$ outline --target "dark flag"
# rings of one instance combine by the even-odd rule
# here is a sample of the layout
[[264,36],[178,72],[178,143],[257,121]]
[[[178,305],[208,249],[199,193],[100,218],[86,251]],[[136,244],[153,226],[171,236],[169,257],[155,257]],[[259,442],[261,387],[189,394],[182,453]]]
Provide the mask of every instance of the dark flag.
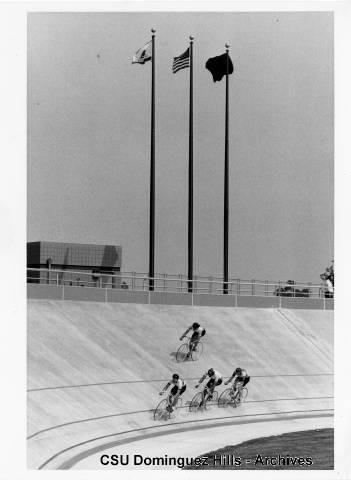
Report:
[[189,47],[184,53],[177,57],[174,57],[172,72],[175,73],[182,69],[190,67],[190,60]]
[[[208,59],[205,66],[211,73],[213,77],[214,82],[222,80],[223,76],[225,76],[227,72],[227,53],[223,53],[225,54]],[[228,74],[232,74],[234,70],[232,62],[228,53]]]

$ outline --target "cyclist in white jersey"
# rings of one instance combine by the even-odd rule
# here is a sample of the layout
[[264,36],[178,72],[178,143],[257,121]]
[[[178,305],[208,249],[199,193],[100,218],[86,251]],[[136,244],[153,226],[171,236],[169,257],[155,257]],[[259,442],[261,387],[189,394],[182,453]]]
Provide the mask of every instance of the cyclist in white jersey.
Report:
[[170,386],[172,385],[168,399],[169,403],[167,410],[171,412],[173,411],[173,407],[176,407],[179,397],[183,394],[186,389],[186,384],[184,380],[180,379],[179,375],[177,373],[173,374],[172,378],[159,393],[159,395],[163,395]]
[[222,385],[222,375],[217,371],[212,368],[210,368],[201,378],[195,388],[198,388],[200,384],[204,381],[206,377],[209,377],[209,380],[206,385],[204,389],[204,399],[209,391],[209,395],[207,399],[207,400],[211,400],[212,398],[215,387],[220,385],[221,383]]
[[189,351],[187,355],[187,357],[189,357],[191,352],[197,350],[197,347],[198,343],[202,337],[206,334],[206,332],[205,328],[200,326],[199,322],[194,322],[191,326],[187,328],[187,329],[180,338],[181,342],[185,336],[192,330],[194,330],[193,331],[190,338],[189,345]]

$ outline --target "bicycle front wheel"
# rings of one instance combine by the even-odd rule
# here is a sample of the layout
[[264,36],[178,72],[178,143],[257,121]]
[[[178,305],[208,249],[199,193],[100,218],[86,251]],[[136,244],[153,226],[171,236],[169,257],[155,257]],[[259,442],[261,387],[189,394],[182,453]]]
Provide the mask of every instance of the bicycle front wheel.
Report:
[[200,392],[196,394],[191,401],[190,405],[189,406],[189,410],[190,412],[194,412],[198,410],[203,401],[203,396],[201,392]]
[[203,350],[203,346],[202,342],[198,342],[198,344],[196,346],[196,350],[193,349],[191,353],[191,357],[193,361],[197,361],[200,357],[202,354]]
[[176,361],[179,362],[185,361],[186,358],[189,350],[188,348],[188,344],[182,344],[178,349],[176,356]]
[[169,418],[170,414],[167,410],[168,403],[167,399],[164,399],[160,401],[156,408],[154,412],[154,420],[160,420]]

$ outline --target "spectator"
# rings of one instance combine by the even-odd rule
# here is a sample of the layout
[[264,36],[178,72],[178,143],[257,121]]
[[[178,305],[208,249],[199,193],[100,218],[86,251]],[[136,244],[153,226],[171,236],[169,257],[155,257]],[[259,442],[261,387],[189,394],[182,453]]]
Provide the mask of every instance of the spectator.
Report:
[[326,277],[326,282],[327,288],[328,298],[333,298],[334,296],[334,287],[332,282],[329,276],[327,279]]
[[329,270],[328,272],[328,268],[325,273],[321,274],[320,277],[321,278],[323,282],[324,294],[325,298],[333,298],[334,296],[334,286],[331,280],[331,276]]
[[328,269],[327,267],[327,271],[329,271],[329,278],[334,288],[334,260],[331,260],[331,265]]

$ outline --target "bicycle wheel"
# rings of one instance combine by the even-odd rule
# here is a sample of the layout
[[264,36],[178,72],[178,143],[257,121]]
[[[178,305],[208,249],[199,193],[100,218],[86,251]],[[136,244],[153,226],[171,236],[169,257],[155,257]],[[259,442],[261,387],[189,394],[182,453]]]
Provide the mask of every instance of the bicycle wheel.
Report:
[[233,400],[231,394],[231,388],[228,388],[222,392],[218,399],[218,406],[221,407],[225,407],[233,403]]
[[191,353],[191,357],[193,361],[197,361],[200,357],[202,354],[203,350],[203,346],[202,342],[199,341],[196,347],[196,350],[193,349]]
[[182,398],[180,397],[179,397],[177,402],[176,409],[181,409],[183,404]]
[[236,393],[234,401],[235,401],[235,406],[238,406],[245,401],[248,393],[248,391],[246,387],[243,387]]
[[194,412],[201,408],[200,405],[202,403],[203,397],[201,392],[200,392],[196,394],[191,401],[189,406],[189,410],[190,412]]
[[248,393],[248,389],[245,387],[243,387],[241,393],[241,398],[240,403],[244,403],[247,397]]
[[170,412],[167,411],[168,401],[167,399],[164,399],[160,401],[156,408],[154,412],[154,420],[158,420],[167,419],[170,417]]
[[178,349],[176,356],[176,360],[177,362],[181,362],[185,360],[189,350],[188,348],[188,344],[182,344]]

